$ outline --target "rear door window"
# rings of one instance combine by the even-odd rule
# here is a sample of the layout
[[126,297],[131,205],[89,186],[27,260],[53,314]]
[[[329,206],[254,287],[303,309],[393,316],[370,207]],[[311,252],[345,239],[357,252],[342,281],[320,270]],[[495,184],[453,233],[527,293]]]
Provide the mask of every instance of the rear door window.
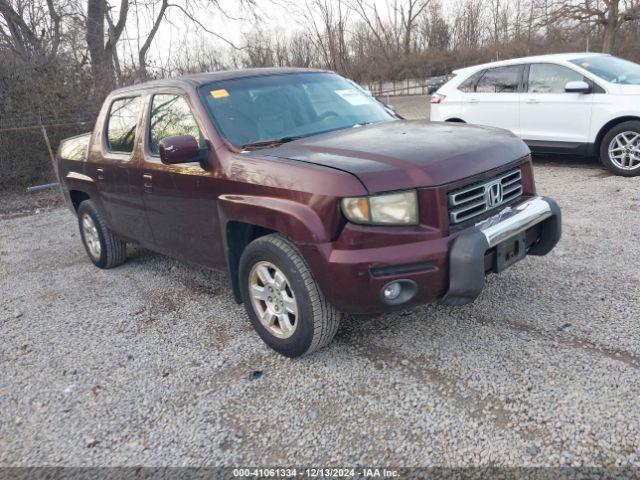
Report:
[[480,77],[484,74],[485,70],[480,70],[482,71],[477,72],[471,76],[460,85],[457,89],[463,92],[475,92],[476,85]]
[[114,100],[110,108],[107,127],[107,144],[109,152],[120,153],[132,153],[134,148],[134,144],[137,126],[142,103],[139,97],[128,97]]
[[187,102],[182,96],[173,94],[158,94],[153,97],[151,108],[150,124],[149,147],[152,154],[159,155],[159,144],[162,139],[170,136],[187,135],[191,135],[198,141],[200,148],[205,148],[205,142],[197,123]]
[[565,93],[565,87],[568,82],[573,81],[585,81],[584,77],[579,73],[566,67],[559,65],[541,63],[543,64],[531,64],[529,68],[529,74],[527,86],[528,93]]
[[476,88],[476,92],[481,93],[512,93],[518,91],[521,79],[522,65],[514,65],[487,69],[478,82]]

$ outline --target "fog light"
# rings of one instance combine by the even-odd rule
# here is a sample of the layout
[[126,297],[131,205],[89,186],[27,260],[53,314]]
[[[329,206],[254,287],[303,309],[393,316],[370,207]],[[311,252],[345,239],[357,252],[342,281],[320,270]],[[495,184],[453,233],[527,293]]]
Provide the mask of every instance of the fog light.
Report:
[[393,300],[399,297],[402,290],[401,284],[397,282],[393,282],[384,287],[383,291],[383,295],[386,301]]
[[382,302],[388,305],[399,305],[407,302],[415,296],[418,290],[417,285],[413,280],[405,279],[401,279],[390,282],[382,287],[379,293]]

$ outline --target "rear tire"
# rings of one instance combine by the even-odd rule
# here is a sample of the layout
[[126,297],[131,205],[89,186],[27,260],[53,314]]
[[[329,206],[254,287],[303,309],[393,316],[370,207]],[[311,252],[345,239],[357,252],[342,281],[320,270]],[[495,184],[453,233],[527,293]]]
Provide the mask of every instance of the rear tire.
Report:
[[600,147],[600,159],[604,166],[617,175],[629,177],[640,175],[640,121],[628,121],[619,124],[611,128],[603,137]]
[[100,268],[107,269],[122,265],[126,260],[126,243],[107,227],[93,201],[89,200],[85,200],[80,205],[77,212],[81,238],[88,256],[95,265]]
[[271,234],[256,239],[247,246],[240,259],[239,272],[240,289],[244,305],[253,327],[267,345],[282,355],[289,357],[297,357],[317,351],[330,343],[337,331],[342,314],[325,299],[304,259],[292,242],[278,234]]

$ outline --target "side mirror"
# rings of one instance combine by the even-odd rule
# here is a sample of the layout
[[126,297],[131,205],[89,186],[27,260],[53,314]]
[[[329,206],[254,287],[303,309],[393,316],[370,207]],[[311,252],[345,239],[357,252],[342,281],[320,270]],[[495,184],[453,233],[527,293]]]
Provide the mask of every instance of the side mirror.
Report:
[[565,88],[565,92],[570,93],[581,93],[586,94],[591,92],[591,86],[587,83],[583,81],[571,81],[566,84]]
[[197,141],[192,135],[180,135],[167,137],[161,140],[159,144],[159,152],[162,163],[167,164],[177,164],[195,162],[199,161],[200,155],[200,149]]

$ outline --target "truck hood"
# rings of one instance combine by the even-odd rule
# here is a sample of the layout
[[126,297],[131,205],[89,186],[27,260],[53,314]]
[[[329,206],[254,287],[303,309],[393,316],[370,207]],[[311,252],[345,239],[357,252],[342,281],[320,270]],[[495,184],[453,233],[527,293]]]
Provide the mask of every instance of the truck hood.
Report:
[[370,193],[394,190],[441,185],[476,175],[512,162],[529,154],[529,149],[521,140],[506,130],[462,124],[420,121],[392,121],[321,134],[293,141],[274,148],[257,152],[262,156],[269,156],[317,164],[345,171],[357,176]]

